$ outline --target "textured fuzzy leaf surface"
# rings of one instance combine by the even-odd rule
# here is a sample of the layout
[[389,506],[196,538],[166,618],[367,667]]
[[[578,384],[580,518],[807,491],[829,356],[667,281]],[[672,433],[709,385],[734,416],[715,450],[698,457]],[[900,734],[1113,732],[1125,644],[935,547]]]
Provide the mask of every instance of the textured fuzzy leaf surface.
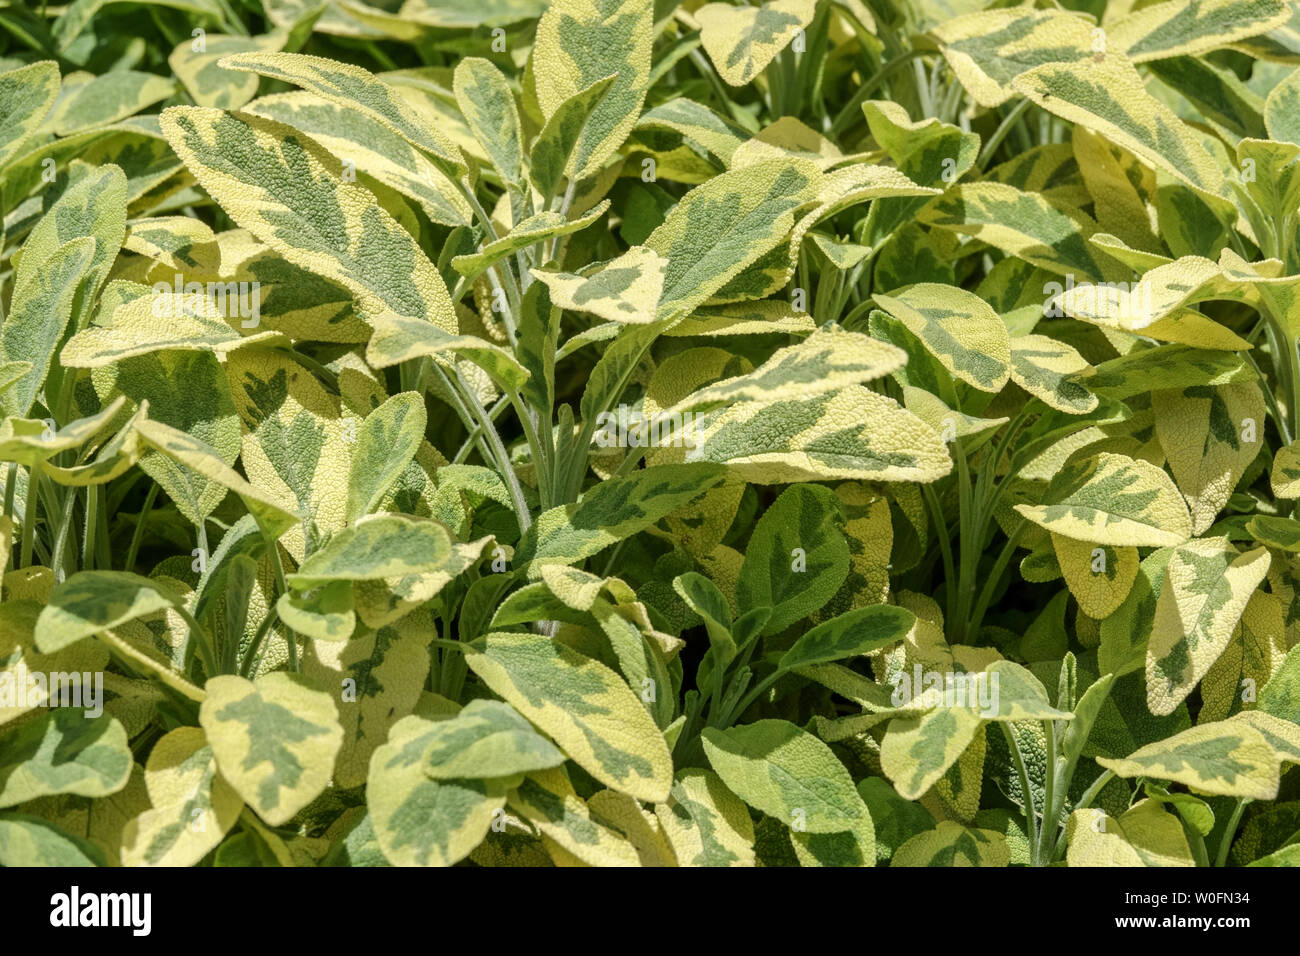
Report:
[[671,786],[672,766],[666,743],[644,707],[620,677],[602,664],[546,638],[527,634],[491,633],[466,646],[466,661],[483,682],[556,742],[565,753],[601,783],[642,800],[659,802],[665,799]]

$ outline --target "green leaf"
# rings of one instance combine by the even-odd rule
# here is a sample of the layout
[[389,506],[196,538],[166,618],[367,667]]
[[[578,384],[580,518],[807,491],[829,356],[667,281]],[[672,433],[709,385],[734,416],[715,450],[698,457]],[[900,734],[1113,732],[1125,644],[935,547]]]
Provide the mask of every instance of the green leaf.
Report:
[[60,708],[20,725],[6,736],[4,749],[0,757],[0,808],[13,806],[44,796],[64,793],[87,797],[102,797],[116,792],[126,785],[133,764],[125,729],[117,719],[106,714],[91,718],[74,708]]
[[567,100],[604,77],[616,77],[606,94],[593,108],[581,133],[571,166],[578,180],[596,171],[617,151],[635,124],[648,89],[655,14],[652,0],[555,0],[538,21],[532,66],[537,100],[544,119],[550,120]]
[[1191,534],[1190,517],[1182,498],[1167,475],[1148,462],[1118,454],[1104,452],[1090,458],[1080,459],[1065,465],[1052,480],[1040,505],[1017,504],[1015,510],[1032,522],[1051,532],[1080,541],[1116,546],[1157,547],[1182,544]]
[[792,39],[812,22],[816,7],[814,0],[772,0],[759,6],[734,6],[724,3],[708,3],[695,12],[695,17],[700,26],[700,40],[719,75],[731,86],[743,86],[764,70]]
[[778,666],[784,670],[836,661],[871,653],[903,640],[916,621],[915,615],[903,608],[886,605],[874,605],[848,611],[805,632],[781,658]]
[[449,866],[468,856],[487,834],[495,813],[505,805],[506,790],[498,780],[432,780],[425,772],[423,757],[431,734],[439,723],[419,716],[407,716],[393,726],[387,742],[374,751],[366,784],[366,801],[376,837],[384,856],[395,866]]
[[342,181],[342,163],[312,140],[282,124],[256,116],[195,107],[171,107],[163,113],[160,125],[172,146],[198,180],[233,220],[294,264],[333,281],[352,292],[367,319],[391,316],[424,319],[453,334],[458,330],[454,312],[442,278],[415,241],[361,184]]
[[488,700],[473,700],[454,717],[438,723],[428,737],[423,757],[425,773],[437,780],[461,778],[501,778],[561,766],[567,757],[539,733],[510,704]]
[[1225,538],[1204,538],[1190,541],[1174,549],[1166,568],[1165,578],[1156,607],[1146,659],[1148,706],[1154,715],[1169,715],[1183,701],[1227,647],[1252,592],[1263,581],[1270,563],[1270,554],[1264,547],[1242,554]]
[[618,675],[602,664],[548,638],[529,634],[491,633],[464,646],[468,666],[491,689],[552,738],[565,753],[602,784],[642,800],[658,802],[665,800],[671,785],[672,765],[666,742],[643,705]]
[[[869,811],[854,787],[850,775],[825,743],[798,727],[784,720],[763,720],[725,730],[714,727],[704,729],[702,739],[705,753],[712,767],[727,787],[752,807],[799,832],[815,834],[839,833],[851,830],[873,833]],[[874,838],[870,839],[874,859]]]
[[1010,851],[1004,835],[994,830],[966,828],[950,819],[938,823],[934,829],[914,836],[897,849],[891,861],[892,867],[952,867],[957,866],[1002,867],[1010,865]]
[[126,823],[122,836],[122,863],[126,866],[193,866],[214,849],[237,821],[244,803],[218,771],[215,758],[202,730],[186,725],[170,731],[155,743],[150,751],[144,775],[151,807]]
[[133,573],[112,571],[79,571],[57,586],[50,595],[50,600],[37,619],[35,637],[38,649],[43,653],[52,653],[78,641],[118,627],[126,623],[182,604],[181,599],[160,583]]
[[1279,783],[1279,764],[1272,747],[1260,732],[1241,722],[1231,720],[1198,725],[1166,739],[1148,745],[1121,759],[1097,758],[1097,763],[1123,777],[1149,777],[1184,784],[1201,793],[1254,799],[1271,800],[1276,797]]
[[300,675],[277,672],[261,676],[254,682],[232,675],[214,676],[205,686],[206,695],[198,716],[223,777],[260,816],[273,826],[283,825],[327,787],[343,735],[336,704],[330,695],[315,689]]
[[849,572],[849,547],[842,530],[844,518],[834,494],[822,486],[800,484],[787,489],[763,515],[751,536],[736,584],[736,598],[739,608],[771,607],[774,611],[762,633],[775,634],[821,608],[836,593]]
[[732,631],[732,610],[724,594],[710,579],[694,571],[677,576],[673,582],[673,588],[686,604],[702,618],[707,631],[714,658],[714,666],[725,667],[737,654],[737,646]]
[[18,154],[40,127],[58,95],[60,80],[59,66],[49,59],[0,73],[0,139],[0,167],[5,166],[11,158]]
[[414,392],[404,392],[389,399],[369,414],[357,431],[349,475],[346,520],[352,522],[372,512],[399,479],[418,451],[424,436],[427,418],[422,396]]

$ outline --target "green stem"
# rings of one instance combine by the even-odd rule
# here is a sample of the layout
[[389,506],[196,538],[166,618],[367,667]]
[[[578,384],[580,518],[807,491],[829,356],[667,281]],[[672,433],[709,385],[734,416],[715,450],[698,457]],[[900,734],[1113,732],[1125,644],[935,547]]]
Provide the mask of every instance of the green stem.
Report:
[[[1075,811],[1086,809],[1091,806],[1092,802],[1100,792],[1110,781],[1115,775],[1114,770],[1104,770],[1087,789],[1074,806]],[[1057,840],[1052,859],[1057,861],[1065,851],[1068,831],[1063,828]]]
[[63,510],[54,541],[54,551],[52,557],[52,568],[58,581],[62,581],[64,577],[63,558],[68,533],[70,529],[76,496],[70,488],[63,502]]
[[1032,102],[1026,98],[1020,100],[1003,119],[981,151],[976,164],[979,169],[983,169],[996,150]]
[[100,489],[94,486],[88,486],[86,490],[85,523],[82,544],[82,570],[93,570],[95,553],[94,542],[98,525],[98,493]]
[[744,714],[747,709],[786,672],[780,668],[778,668],[757,684],[745,697],[732,707],[717,725],[723,729],[730,727],[735,718]]
[[32,552],[34,539],[38,491],[38,480],[33,470],[29,469],[27,493],[25,499],[23,519],[20,567],[25,568],[31,565]]
[[503,478],[506,483],[516,510],[521,535],[526,532],[532,521],[523,490],[508,453],[497,430],[491,421],[486,410],[471,389],[466,388],[463,393],[464,398],[479,421],[483,426],[485,438],[491,448]]
[[3,516],[11,519],[13,515],[13,508],[16,492],[18,468],[17,462],[9,462],[6,476],[3,509]]
[[151,484],[141,511],[138,517],[127,554],[124,570],[131,573],[134,568],[138,551],[141,543],[144,529],[148,516],[154,504],[160,489],[159,485]]
[[1240,798],[1232,815],[1229,819],[1221,838],[1216,853],[1214,865],[1219,868],[1225,867],[1232,842],[1241,818],[1247,805],[1251,802],[1251,798]]
[[948,530],[937,494],[929,483],[921,486],[924,499],[927,503],[940,547],[945,573],[945,583],[946,593],[945,614],[950,615],[955,614],[956,573]]
[[261,646],[272,625],[279,615],[276,605],[272,604],[254,636],[239,670],[239,676],[248,677]]
[[216,661],[215,653],[210,637],[193,616],[191,612],[182,604],[177,604],[175,609],[185,621],[189,627],[189,637],[198,637],[198,648],[203,661],[206,676],[210,678],[216,676],[219,672]]
[[967,633],[974,635],[977,642],[980,627],[984,616],[992,599],[994,591],[1016,550],[1019,540],[1026,528],[1026,522],[1022,519],[1007,541],[982,589],[970,618],[970,623]]
[[[277,542],[273,540],[268,542],[268,549],[277,585],[277,595],[289,593]],[[290,671],[298,672],[297,635],[291,628],[286,628],[286,639],[288,647]],[[270,602],[273,608],[275,602]]]
[[849,128],[856,119],[861,116],[861,106],[881,84],[905,67],[913,60],[924,55],[924,51],[916,50],[907,50],[888,62],[869,80],[863,84],[832,122],[829,134],[831,138],[835,138]]

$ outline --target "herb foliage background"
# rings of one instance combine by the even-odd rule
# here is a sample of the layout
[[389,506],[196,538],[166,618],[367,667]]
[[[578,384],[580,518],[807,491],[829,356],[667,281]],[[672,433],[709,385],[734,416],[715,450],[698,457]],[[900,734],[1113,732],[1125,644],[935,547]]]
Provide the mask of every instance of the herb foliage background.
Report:
[[[0,2],[0,483],[0,863],[7,865],[1295,865],[1300,862],[1300,519],[1300,5],[1276,0],[988,4],[978,0],[778,0],[753,6],[632,0],[329,0],[74,0],[66,5]],[[103,708],[49,705],[50,674],[103,679]]]

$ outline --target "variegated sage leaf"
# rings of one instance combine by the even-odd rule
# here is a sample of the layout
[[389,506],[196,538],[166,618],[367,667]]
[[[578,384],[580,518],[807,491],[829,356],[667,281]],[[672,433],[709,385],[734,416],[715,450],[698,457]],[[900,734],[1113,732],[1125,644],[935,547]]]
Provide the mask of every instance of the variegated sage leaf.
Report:
[[896,867],[1002,867],[1010,865],[1010,850],[1005,836],[997,831],[965,827],[954,821],[946,820],[938,823],[935,829],[914,836],[901,845],[895,852],[890,865]]
[[422,396],[414,392],[406,392],[390,398],[369,414],[357,430],[349,475],[346,520],[352,522],[368,514],[376,508],[414,458],[423,440],[427,418]]
[[757,6],[736,6],[726,3],[708,3],[695,12],[695,17],[700,26],[701,41],[719,75],[731,86],[743,86],[764,70],[798,33],[811,23],[816,9],[815,0],[771,0]]
[[614,76],[613,83],[587,119],[573,155],[571,167],[577,180],[597,171],[622,144],[636,122],[648,88],[653,34],[654,4],[649,0],[556,0],[539,19],[533,53],[533,75],[537,99],[544,118],[550,119],[566,100],[605,77]]
[[464,646],[468,666],[488,686],[555,741],[565,753],[602,784],[642,800],[661,803],[671,787],[672,763],[665,740],[641,702],[623,680],[606,666],[548,638],[530,634],[490,633]]
[[186,725],[172,730],[154,744],[144,769],[150,807],[127,823],[122,835],[121,860],[125,866],[190,866],[197,863],[222,841],[224,835],[236,824],[244,803],[218,771],[215,758],[202,730]]
[[549,509],[538,516],[516,553],[516,562],[574,564],[652,525],[660,519],[686,505],[723,480],[725,471],[713,464],[691,463],[655,466],[638,471],[625,477],[604,482],[591,489],[579,503]]
[[340,284],[353,293],[366,317],[395,316],[424,319],[454,334],[458,327],[443,280],[413,239],[362,185],[342,181],[342,163],[311,139],[282,124],[256,116],[195,107],[173,107],[164,112],[161,123],[169,142],[208,192],[221,203],[230,217],[294,264]]
[[1094,131],[1183,182],[1212,196],[1223,196],[1227,188],[1224,173],[1202,143],[1171,109],[1148,93],[1133,63],[1120,55],[1108,54],[1076,63],[1043,64],[1021,74],[1011,81],[1015,90],[1049,112]]
[[262,818],[275,827],[286,822],[322,792],[328,784],[343,735],[336,704],[330,694],[314,689],[302,675],[277,672],[261,676],[254,682],[233,675],[222,675],[208,680],[199,718],[223,777]]
[[429,776],[438,780],[461,778],[502,778],[561,766],[566,756],[507,703],[489,700],[473,700],[454,717],[439,722],[429,735],[424,756],[424,769]]
[[1190,507],[1193,532],[1199,535],[1208,529],[1226,504],[1237,483],[1264,446],[1261,431],[1265,415],[1264,395],[1256,382],[1246,382],[1220,386],[1191,386],[1178,391],[1152,391],[1152,400],[1157,434],[1174,476]]
[[133,573],[116,571],[80,571],[55,588],[37,620],[35,634],[36,644],[42,653],[52,653],[79,641],[116,628],[126,623],[178,605],[182,599],[163,584]]
[[1148,777],[1184,784],[1202,793],[1253,799],[1271,800],[1276,797],[1279,784],[1279,764],[1272,747],[1260,732],[1247,724],[1234,720],[1202,724],[1141,748],[1125,758],[1097,758],[1097,763],[1123,777]]
[[228,56],[218,63],[223,69],[247,71],[291,83],[347,108],[358,109],[429,154],[449,175],[458,176],[466,172],[464,158],[459,149],[439,128],[436,118],[419,109],[393,86],[358,66],[320,57],[281,52],[249,52]]
[[1092,27],[1085,18],[1063,10],[1034,10],[1023,8],[985,10],[956,17],[933,28],[929,33],[939,42],[942,53],[964,87],[979,105],[986,108],[998,107],[1016,94],[1010,83],[1021,72],[1041,64],[1081,60],[1092,52]]
[[7,867],[90,867],[107,865],[103,851],[85,839],[65,832],[42,817],[16,813],[2,813],[0,817],[0,865]]
[[947,447],[934,429],[889,398],[860,386],[850,386],[803,401],[743,402],[696,424],[696,446],[687,453],[686,461],[710,461],[725,465],[733,478],[756,483],[770,484],[837,479],[929,482],[948,474],[953,465]]
[[1227,647],[1252,592],[1263,581],[1270,563],[1270,553],[1263,547],[1242,554],[1225,538],[1201,538],[1175,548],[1165,571],[1165,580],[1158,599],[1146,660],[1148,706],[1154,715],[1168,715],[1183,701]]
[[784,720],[766,719],[724,730],[716,727],[706,728],[702,736],[705,753],[711,765],[726,786],[749,805],[797,831],[815,834],[840,833],[851,829],[873,833],[869,811],[854,788],[850,775],[827,745],[808,732]]
[[1185,504],[1169,476],[1148,462],[1105,451],[1095,456],[1067,463],[1052,480],[1044,496],[1044,504],[1016,504],[1015,510],[1032,522],[1048,531],[1077,540],[1115,546],[1157,547],[1182,544],[1191,534],[1191,520]]
[[509,806],[540,831],[543,843],[557,866],[636,866],[640,860],[637,850],[624,836],[622,832],[608,825],[592,813],[592,808],[578,796],[563,768],[532,773],[508,795]]
[[680,866],[754,866],[754,826],[745,805],[712,771],[696,768],[681,770],[675,779],[667,801],[656,805],[655,813]]
[[1151,4],[1118,20],[1107,27],[1108,49],[1125,55],[1135,63],[1180,56],[1197,56],[1246,38],[1262,34],[1287,22],[1290,12],[1284,0],[1167,0],[1161,3]]
[[91,718],[75,707],[59,707],[40,717],[21,724],[6,735],[4,749],[0,756],[0,808],[9,807],[44,796],[65,793],[88,797],[102,797],[113,793],[125,786],[131,770],[132,760],[125,729],[117,719],[106,714]]
[[366,784],[366,800],[376,839],[385,857],[395,866],[449,866],[468,856],[486,835],[495,815],[505,804],[506,788],[497,780],[432,780],[424,771],[424,757],[430,735],[439,722],[412,714],[393,726],[387,742],[374,751]]
[[10,159],[19,153],[40,127],[58,95],[60,76],[58,65],[51,60],[44,60],[0,73],[0,131],[0,167],[4,167]]
[[957,286],[922,283],[894,291],[891,295],[876,294],[876,302],[917,336],[953,376],[982,391],[997,393],[1007,383],[1010,373],[1011,354],[1007,329],[999,316],[982,298]]

